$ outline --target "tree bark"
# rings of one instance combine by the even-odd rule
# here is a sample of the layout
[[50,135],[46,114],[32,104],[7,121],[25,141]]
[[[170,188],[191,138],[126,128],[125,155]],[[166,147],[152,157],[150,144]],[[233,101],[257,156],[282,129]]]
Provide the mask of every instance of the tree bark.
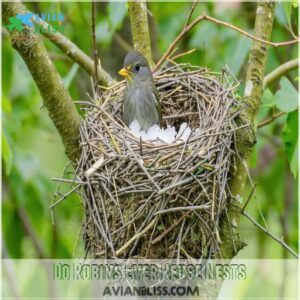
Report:
[[[49,110],[49,115],[58,131],[62,139],[65,149],[66,154],[71,161],[75,162],[80,155],[79,140],[79,127],[81,120],[74,104],[67,90],[64,88],[63,83],[44,46],[40,38],[30,29],[26,28],[20,32],[16,30],[11,31],[10,34],[12,47],[16,49],[22,57],[26,64],[42,96],[44,105]],[[2,5],[4,22],[9,24],[9,18],[15,16],[20,13],[26,13],[25,7],[20,2],[4,2]]]
[[[268,46],[258,41],[254,41],[251,49],[248,64],[246,79],[246,84],[242,106],[242,112],[239,118],[238,122],[242,124],[249,124],[250,126],[241,130],[236,133],[236,139],[238,154],[235,165],[233,167],[233,175],[229,183],[232,196],[232,198],[227,208],[228,219],[224,216],[221,226],[221,231],[220,235],[222,240],[221,253],[223,258],[230,258],[234,257],[239,249],[243,245],[238,234],[237,229],[241,213],[241,207],[245,185],[247,177],[247,171],[245,167],[246,162],[256,141],[256,126],[255,121],[261,102],[261,98],[263,90],[263,83],[267,54]],[[257,7],[254,31],[256,37],[265,40],[270,41],[272,32],[275,6],[275,2],[263,2],[258,3]]]
[[136,1],[128,2],[129,9],[129,13],[131,24],[132,37],[134,46],[134,48],[141,52],[147,59],[151,68],[154,65],[152,55],[150,38],[148,22],[147,11],[147,6],[145,1],[139,0],[141,1]]

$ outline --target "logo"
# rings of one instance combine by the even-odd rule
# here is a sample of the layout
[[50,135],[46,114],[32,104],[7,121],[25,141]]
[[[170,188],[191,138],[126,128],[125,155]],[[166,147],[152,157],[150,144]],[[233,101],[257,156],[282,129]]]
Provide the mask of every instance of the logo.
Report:
[[52,32],[63,31],[63,27],[62,23],[64,20],[64,15],[61,13],[57,14],[53,13],[44,13],[40,14],[28,13],[19,14],[14,17],[9,17],[9,24],[4,24],[4,28],[5,27],[11,32],[15,30],[21,33],[26,27],[33,28],[35,33]]

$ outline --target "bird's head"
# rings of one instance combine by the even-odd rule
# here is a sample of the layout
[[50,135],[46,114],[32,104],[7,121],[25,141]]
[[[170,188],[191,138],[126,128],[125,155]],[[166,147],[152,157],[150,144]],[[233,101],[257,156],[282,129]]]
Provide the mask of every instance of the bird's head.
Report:
[[152,74],[148,63],[146,59],[140,52],[136,50],[133,50],[129,52],[125,58],[123,67],[119,72],[120,75],[126,78],[126,80],[138,82],[143,81],[148,81],[146,80],[152,81]]

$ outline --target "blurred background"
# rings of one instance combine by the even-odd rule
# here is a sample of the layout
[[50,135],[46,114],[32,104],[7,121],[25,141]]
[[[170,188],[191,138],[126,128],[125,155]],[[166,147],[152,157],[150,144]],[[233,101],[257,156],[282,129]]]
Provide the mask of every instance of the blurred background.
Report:
[[[54,216],[53,220],[49,209],[58,184],[51,179],[62,175],[67,161],[60,138],[49,117],[35,84],[19,54],[12,49],[7,30],[2,29],[2,188],[2,210],[3,246],[5,258],[83,258],[84,252],[82,239],[79,235],[83,216],[81,200],[77,195],[70,196],[54,209]],[[298,90],[298,71],[289,73],[265,90],[261,109],[258,118],[258,123],[281,111],[286,113],[258,131],[257,144],[250,163],[252,179],[257,184],[254,195],[247,207],[247,213],[277,236],[282,237],[294,250],[298,249],[298,192],[297,188],[298,173],[297,164],[298,130]],[[220,73],[227,64],[234,75],[240,81],[239,94],[243,95],[246,66],[249,51],[252,41],[232,30],[207,22],[200,22],[178,46],[178,52],[183,52],[195,48],[195,52],[182,58],[181,61],[207,67]],[[98,52],[103,68],[119,81],[117,73],[123,63],[124,56],[131,48],[132,41],[126,3],[97,3],[96,28]],[[157,61],[184,26],[191,7],[192,3],[172,3],[154,2],[148,4],[150,26],[154,60]],[[24,4],[34,13],[63,13],[64,17],[62,33],[86,53],[92,57],[91,16],[91,3],[40,3],[36,2]],[[50,55],[65,84],[74,100],[86,100],[91,92],[91,78],[68,58],[53,44],[41,36]],[[240,232],[242,239],[249,245],[237,254],[239,258],[279,258],[292,257],[280,246],[241,215]],[[253,33],[256,7],[256,3],[199,3],[192,18],[204,11],[215,18],[231,23]],[[272,41],[285,41],[293,39],[291,29],[298,36],[298,9],[295,3],[277,3]],[[294,44],[286,47],[270,47],[266,70],[267,74],[283,63],[298,57],[298,46]],[[251,192],[252,188],[248,183],[244,196],[245,200]]]

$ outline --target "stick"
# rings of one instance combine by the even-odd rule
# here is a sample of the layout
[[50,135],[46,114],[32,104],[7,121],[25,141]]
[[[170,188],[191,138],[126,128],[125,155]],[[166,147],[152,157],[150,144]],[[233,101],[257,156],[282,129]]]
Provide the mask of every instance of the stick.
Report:
[[57,201],[51,205],[50,204],[49,209],[52,209],[61,202],[66,199],[66,198],[80,187],[82,186],[79,184],[77,185],[67,193],[64,195]]
[[245,212],[242,212],[243,215],[247,218],[257,227],[261,230],[268,235],[283,247],[292,255],[296,258],[300,259],[299,258],[299,255],[293,250],[281,239],[280,239],[273,234],[267,229],[265,228],[254,220],[252,217]]
[[267,75],[265,77],[263,83],[263,88],[266,89],[266,87],[273,83],[274,82],[279,78],[285,74],[299,67],[299,59],[297,58],[284,63],[274,70]]
[[104,157],[102,155],[99,160],[98,160],[85,172],[85,176],[88,178],[92,176],[102,165],[104,161]]
[[147,170],[142,164],[135,154],[131,148],[126,141],[125,144],[130,152],[134,157],[136,161],[140,167],[146,175],[148,178],[155,186],[160,193],[161,189],[154,180],[148,172]]
[[151,244],[155,244],[160,241],[170,232],[178,225],[180,224],[185,217],[187,217],[187,215],[192,211],[188,211],[177,220],[168,228],[166,230],[153,240],[152,239]]
[[199,16],[189,25],[184,27],[183,29],[171,44],[165,53],[154,67],[153,72],[155,72],[167,58],[173,50],[177,44],[187,33],[189,31],[196,25],[200,22],[204,20],[206,20],[222,26],[230,28],[254,40],[265,44],[274,46],[275,47],[284,46],[294,44],[299,42],[300,40],[299,38],[292,40],[284,42],[273,42],[267,41],[252,35],[238,27],[235,26],[227,22],[224,22],[209,16],[204,13]]
[[241,210],[241,213],[243,213],[245,209],[253,195],[257,185],[257,182],[255,182],[253,187],[252,188],[252,189],[249,196],[248,197],[248,198],[243,206]]
[[116,256],[120,255],[122,253],[137,239],[143,235],[150,229],[151,229],[154,224],[155,224],[156,220],[156,218],[154,218],[142,231],[134,236],[119,249],[116,252]]
[[271,117],[267,119],[264,120],[258,124],[257,128],[260,128],[265,126],[272,122],[276,119],[286,114],[286,112],[280,112],[276,114],[275,114]]
[[208,206],[206,205],[200,205],[198,206],[190,206],[176,207],[163,210],[161,210],[155,213],[154,215],[163,214],[171,212],[179,211],[190,210],[197,210],[201,209],[200,210],[208,208]]
[[93,48],[94,66],[94,72],[93,76],[94,80],[94,89],[96,90],[97,85],[98,81],[98,65],[97,60],[98,62],[97,53],[96,35],[95,32],[95,3],[96,2],[92,1],[92,34]]

